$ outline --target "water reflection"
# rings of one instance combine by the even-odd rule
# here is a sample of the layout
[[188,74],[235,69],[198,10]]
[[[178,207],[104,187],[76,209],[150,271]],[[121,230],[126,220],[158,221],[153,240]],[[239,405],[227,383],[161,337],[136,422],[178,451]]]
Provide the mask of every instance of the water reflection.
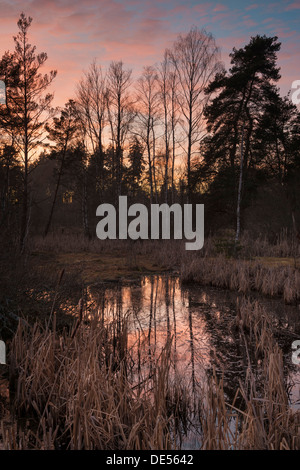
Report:
[[[238,330],[234,327],[238,294],[211,288],[185,287],[181,286],[178,277],[166,276],[146,276],[137,281],[88,287],[88,299],[97,304],[106,319],[116,319],[120,324],[124,315],[128,315],[129,345],[133,350],[132,361],[138,364],[139,381],[143,379],[143,374],[151,374],[154,361],[161,353],[164,347],[171,342],[172,366],[175,372],[182,376],[194,392],[214,367],[218,375],[224,374],[224,389],[229,399],[233,400],[240,381],[244,379],[249,363],[247,352],[241,340]],[[279,332],[278,341],[284,353],[287,383],[290,387],[290,399],[294,406],[299,405],[300,382],[299,367],[291,363],[291,342],[299,333],[299,311],[293,307],[283,305],[281,301],[259,299],[266,309],[271,312]]]

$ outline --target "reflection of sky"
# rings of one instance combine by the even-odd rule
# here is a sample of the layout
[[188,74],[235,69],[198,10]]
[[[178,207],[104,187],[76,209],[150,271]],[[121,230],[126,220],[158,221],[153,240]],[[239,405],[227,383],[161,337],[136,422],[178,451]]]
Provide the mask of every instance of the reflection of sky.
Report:
[[124,286],[119,290],[112,289],[106,293],[107,305],[107,316],[112,319],[112,314],[116,319],[120,308],[120,301],[122,313],[129,312],[129,335],[128,339],[129,347],[135,349],[138,344],[145,354],[146,362],[149,354],[157,358],[167,343],[168,339],[172,339],[172,362],[178,372],[183,372],[189,384],[193,373],[199,381],[210,364],[210,354],[211,346],[209,333],[206,329],[206,325],[204,319],[196,313],[190,311],[188,298],[182,292],[178,280],[166,279],[162,277],[156,277],[151,283],[151,278],[144,278],[140,286]]
[[[193,288],[183,289],[177,278],[155,276],[144,278],[140,284],[125,285],[107,289],[105,293],[107,318],[121,318],[125,312],[129,312],[129,334],[128,343],[135,351],[138,345],[140,356],[144,353],[144,364],[149,363],[149,354],[158,358],[168,339],[172,337],[172,356],[173,364],[177,371],[181,372],[190,385],[194,373],[196,381],[201,382],[207,369],[213,364],[219,372],[226,371],[226,377],[229,382],[237,377],[241,372],[245,372],[246,366],[236,346],[236,336],[231,326],[236,300],[236,293],[223,293],[213,289]],[[292,326],[294,322],[294,315],[298,313],[297,309],[289,306],[282,306],[280,302],[261,300],[262,305],[271,313],[274,318],[278,316],[283,327],[288,318]],[[291,394],[291,402],[299,407],[299,390],[300,376],[297,370],[290,374]],[[90,292],[91,298],[95,300],[98,292],[93,288]],[[285,357],[285,367],[291,358]]]
[[31,43],[37,45],[37,52],[46,51],[49,57],[47,66],[58,70],[58,75],[55,81],[55,89],[57,104],[62,104],[72,97],[74,86],[93,59],[97,58],[99,63],[105,66],[112,60],[122,60],[139,75],[144,65],[150,65],[162,59],[164,49],[170,46],[179,33],[186,33],[193,24],[212,33],[221,49],[222,58],[228,66],[228,55],[234,47],[239,48],[249,42],[250,37],[257,34],[276,35],[283,44],[278,56],[282,77],[280,84],[283,92],[287,93],[293,80],[300,79],[299,61],[300,19],[300,0],[276,0],[261,2],[254,0],[221,0],[217,1],[203,0],[80,0],[12,0],[0,0],[1,15],[0,22],[0,56],[8,49],[13,50],[13,36],[17,31],[16,24],[21,11],[34,18],[30,33]]
[[5,104],[5,86],[4,82],[0,80],[0,104]]

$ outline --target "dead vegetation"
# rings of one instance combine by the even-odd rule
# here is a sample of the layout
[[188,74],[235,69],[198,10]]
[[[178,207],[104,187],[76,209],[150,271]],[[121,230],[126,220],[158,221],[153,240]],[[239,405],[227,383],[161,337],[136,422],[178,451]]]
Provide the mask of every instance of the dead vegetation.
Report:
[[65,235],[60,237],[52,235],[46,239],[36,237],[32,242],[31,253],[35,254],[38,262],[40,256],[46,256],[51,253],[52,261],[56,263],[56,269],[65,267],[82,274],[83,279],[87,282],[93,282],[97,279],[110,278],[116,279],[148,272],[161,272],[167,270],[174,270],[180,273],[181,280],[186,283],[193,282],[203,285],[209,285],[245,293],[256,291],[266,296],[274,297],[279,296],[283,298],[286,303],[294,304],[299,300],[300,292],[300,246],[297,240],[284,234],[279,235],[277,240],[272,245],[264,238],[252,240],[245,234],[241,240],[238,250],[233,257],[233,245],[231,233],[220,236],[208,237],[202,250],[195,252],[186,251],[182,240],[147,240],[134,242],[130,240],[111,240],[101,241],[97,239],[88,240],[76,235]]
[[[75,325],[60,323],[59,308],[51,308],[55,301],[63,307],[64,298],[58,298],[55,289],[55,282],[51,281],[51,294],[46,292],[45,309],[35,317],[35,322],[20,321],[8,346],[10,418],[0,415],[0,446],[5,449],[88,449],[123,450],[154,449],[159,450],[180,449],[192,433],[199,449],[300,449],[300,414],[290,406],[285,374],[283,354],[274,337],[272,320],[258,302],[243,300],[238,306],[236,316],[232,325],[243,348],[248,365],[244,376],[240,378],[233,401],[228,398],[223,376],[214,372],[208,376],[206,381],[191,389],[179,372],[174,373],[174,361],[171,336],[158,355],[151,358],[151,368],[146,356],[142,361],[141,354],[147,353],[147,347],[129,343],[127,316],[106,320],[100,308],[87,311],[81,302]],[[124,250],[124,243],[98,245],[98,241],[71,241],[68,237],[55,239],[50,245],[48,241],[36,240],[31,253],[45,253],[46,259],[45,269],[33,270],[28,277],[28,267],[19,268],[15,283],[23,286],[18,295],[37,298],[35,304],[41,304],[40,294],[45,301],[45,285],[49,284],[49,272],[47,268],[47,253],[73,253],[83,249],[93,253],[113,253],[118,258],[125,250],[125,256],[135,267],[140,257],[152,253],[153,263],[160,267],[178,269],[182,282],[193,282],[225,288],[245,294],[256,291],[268,296],[282,296],[286,303],[298,303],[300,292],[300,271],[295,264],[268,263],[248,257],[230,257],[226,251],[218,252],[213,240],[209,239],[203,252],[193,254],[186,252],[182,243],[172,242],[165,243],[157,242],[126,244],[130,249]],[[282,239],[275,248],[269,248],[268,255],[292,256]],[[1,280],[12,288],[11,276]],[[259,256],[259,249],[252,245],[252,255]],[[70,277],[70,283],[77,279],[79,290],[83,287],[77,278]],[[9,305],[2,313],[7,318],[7,309],[15,310]],[[34,283],[35,288],[31,290],[26,288]]]
[[290,266],[281,265],[269,266],[260,261],[255,261],[228,259],[221,255],[216,258],[195,258],[190,261],[182,264],[180,276],[183,283],[195,282],[201,285],[208,285],[232,290],[247,294],[252,291],[256,291],[266,296],[274,297],[281,296],[286,303],[292,304],[297,302],[300,298],[300,269]]
[[[81,304],[76,325],[71,330],[57,331],[55,325],[55,314],[51,320],[51,328],[37,323],[31,326],[20,323],[11,344],[9,354],[9,375],[12,422],[1,420],[1,445],[6,449],[93,449],[118,450],[150,449],[163,450],[180,448],[188,432],[195,434],[200,449],[300,449],[300,415],[290,407],[284,375],[284,367],[282,353],[274,338],[271,320],[259,303],[243,300],[239,306],[234,325],[249,357],[246,379],[237,389],[234,401],[230,403],[224,390],[223,378],[213,373],[206,382],[191,390],[186,386],[182,377],[174,375],[171,342],[170,338],[156,357],[151,367],[141,373],[137,345],[128,345],[127,316],[107,322],[99,310],[87,316]],[[253,370],[250,357],[260,358],[260,364],[257,370]]]

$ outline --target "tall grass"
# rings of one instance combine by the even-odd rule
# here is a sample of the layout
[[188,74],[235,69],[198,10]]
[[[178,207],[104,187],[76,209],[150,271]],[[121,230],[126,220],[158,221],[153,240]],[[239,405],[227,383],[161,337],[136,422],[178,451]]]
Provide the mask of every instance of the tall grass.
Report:
[[[244,299],[237,310],[236,325],[244,342],[248,359],[248,364],[245,381],[241,381],[233,402],[229,403],[224,392],[223,378],[217,378],[215,372],[210,378],[205,388],[200,417],[202,429],[202,449],[276,450],[289,449],[299,450],[300,446],[300,411],[294,411],[290,406],[284,375],[284,366],[282,352],[274,338],[272,324],[272,320],[258,302],[252,302]],[[261,357],[260,366],[254,371],[252,362]]]
[[196,258],[182,263],[180,275],[182,282],[195,282],[204,285],[215,286],[232,290],[247,294],[252,291],[256,291],[267,296],[282,296],[286,303],[296,303],[300,298],[300,270],[292,266],[268,266],[259,261],[251,262],[244,260],[228,259],[220,254],[217,258]]
[[[185,240],[142,240],[135,241],[129,240],[100,240],[96,237],[88,238],[78,233],[50,233],[46,238],[41,236],[35,235],[30,240],[29,249],[32,251],[49,251],[54,253],[65,252],[63,253],[82,252],[99,253],[117,251],[123,251],[129,249],[142,254],[150,253],[160,259],[167,261],[169,256],[175,257],[178,263],[184,254],[189,258],[191,253],[185,251]],[[261,235],[254,239],[245,231],[240,238],[238,254],[243,258],[260,257],[300,257],[300,244],[298,239],[294,236],[288,235],[285,230],[277,235],[275,240],[271,243],[265,235]],[[200,256],[215,256],[222,252],[230,252],[230,248],[234,243],[234,233],[231,231],[225,231],[215,235],[210,235],[205,238],[203,247],[199,252]]]
[[[34,237],[31,248],[33,251],[68,252],[75,252],[86,251],[92,253],[110,253],[116,256],[124,257],[128,268],[138,265],[138,255],[147,256],[160,267],[179,271],[182,282],[194,282],[204,285],[220,287],[245,293],[256,291],[264,295],[273,297],[281,295],[286,303],[296,303],[300,297],[300,263],[298,258],[300,254],[300,243],[292,237],[288,238],[285,234],[278,235],[278,239],[272,244],[262,237],[252,241],[247,234],[243,235],[240,245],[242,249],[238,252],[238,257],[228,257],[232,250],[232,242],[230,238],[207,237],[203,249],[196,252],[185,251],[184,240],[147,240],[134,242],[130,240],[109,240],[101,241],[97,239],[88,240],[78,235],[65,235],[59,236],[54,234],[45,239],[41,237]],[[281,262],[279,258],[275,264],[269,264],[255,257],[290,257],[289,263]]]
[[85,320],[72,331],[65,331],[59,334],[55,331],[37,324],[29,328],[20,324],[12,342],[10,356],[10,391],[12,399],[14,414],[17,418],[27,420],[26,425],[18,429],[17,436],[13,437],[13,428],[3,431],[2,437],[6,448],[79,449],[171,449],[171,433],[174,416],[168,415],[168,408],[176,409],[176,404],[171,407],[168,380],[168,369],[169,347],[168,343],[156,362],[151,374],[142,384],[136,383],[132,369],[130,352],[127,348],[127,334],[126,321],[104,325],[102,319],[95,318],[88,321],[88,327]]
[[[57,331],[53,321],[53,328],[36,323],[32,326],[20,323],[13,339],[8,356],[12,413],[11,423],[1,421],[0,440],[5,449],[90,449],[121,450],[150,449],[163,450],[180,448],[189,432],[193,433],[200,449],[300,449],[300,414],[290,408],[284,376],[284,367],[282,353],[274,338],[271,320],[259,303],[242,300],[237,311],[235,326],[243,342],[249,359],[246,378],[237,389],[235,399],[230,403],[224,389],[223,377],[213,373],[207,380],[192,391],[185,384],[184,377],[174,375],[171,337],[153,360],[149,373],[140,374],[136,345],[128,346],[127,316],[107,322],[100,311],[85,313],[81,304],[77,323],[74,328]],[[253,370],[253,356],[262,361],[258,370]]]

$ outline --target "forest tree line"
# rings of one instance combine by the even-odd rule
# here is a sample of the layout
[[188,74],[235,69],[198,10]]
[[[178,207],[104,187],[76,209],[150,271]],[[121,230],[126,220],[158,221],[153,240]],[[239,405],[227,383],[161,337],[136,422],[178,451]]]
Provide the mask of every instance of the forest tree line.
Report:
[[74,95],[62,108],[54,108],[52,88],[57,74],[55,70],[45,75],[42,70],[47,58],[47,53],[37,53],[29,38],[32,19],[22,13],[18,21],[18,34],[14,36],[15,50],[4,52],[0,62],[0,78],[5,84],[5,105],[0,105],[0,205],[0,226],[2,235],[15,239],[23,251],[30,233],[40,233],[45,236],[56,228],[80,230],[88,237],[95,235],[96,207],[103,202],[117,203],[119,195],[127,195],[132,202],[155,203],[205,203],[205,229],[213,232],[221,228],[232,228],[237,239],[242,229],[262,231],[273,237],[283,227],[296,231],[299,219],[300,193],[299,189],[300,163],[299,149],[300,137],[300,114],[288,95],[282,98],[278,84],[280,73],[276,58],[281,46],[277,37],[255,36],[241,49],[234,48],[230,55],[231,65],[227,71],[220,59],[220,52],[212,34],[196,27],[178,37],[172,46],[163,53],[161,63],[144,67],[140,77],[134,80],[132,71],[121,61],[112,61],[106,70],[95,59],[77,84]]

